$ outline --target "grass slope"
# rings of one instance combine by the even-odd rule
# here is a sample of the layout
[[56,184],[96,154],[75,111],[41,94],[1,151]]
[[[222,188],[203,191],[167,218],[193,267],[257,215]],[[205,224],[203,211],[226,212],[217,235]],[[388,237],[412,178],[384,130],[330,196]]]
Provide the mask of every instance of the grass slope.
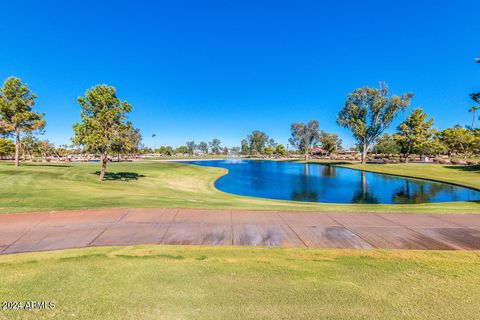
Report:
[[480,254],[475,252],[384,251],[247,248],[156,246],[138,246],[118,248],[95,248],[4,256],[0,257],[0,300],[27,301],[54,301],[57,307],[53,310],[29,311],[0,311],[0,318],[45,319],[55,318],[98,319],[375,319],[477,319],[480,306]]
[[[169,207],[219,209],[332,211],[342,211],[355,212],[362,211],[452,213],[480,213],[480,202],[462,202],[401,205],[330,204],[283,201],[237,196],[221,192],[215,189],[213,183],[220,176],[226,173],[225,169],[205,167],[158,161],[138,162],[109,164],[109,180],[102,183],[97,181],[98,177],[95,173],[98,169],[98,163],[89,163],[66,165],[48,164],[23,164],[17,169],[10,163],[0,163],[0,213],[118,207]],[[461,168],[454,168],[439,166],[395,165],[347,165],[355,168],[382,171],[388,173],[408,173],[413,176],[438,179],[480,188],[480,170],[465,171]]]

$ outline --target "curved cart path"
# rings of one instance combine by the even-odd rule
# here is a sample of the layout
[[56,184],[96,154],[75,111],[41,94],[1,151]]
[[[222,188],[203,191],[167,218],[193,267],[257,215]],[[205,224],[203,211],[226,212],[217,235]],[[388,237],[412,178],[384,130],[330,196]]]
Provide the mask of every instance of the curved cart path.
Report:
[[373,248],[435,250],[469,250],[480,249],[480,215],[446,215],[371,213],[339,213],[242,211],[215,210],[165,209],[99,209],[90,210],[0,215],[0,253],[3,254],[83,247],[144,244],[223,245],[292,247],[353,248],[369,249]]

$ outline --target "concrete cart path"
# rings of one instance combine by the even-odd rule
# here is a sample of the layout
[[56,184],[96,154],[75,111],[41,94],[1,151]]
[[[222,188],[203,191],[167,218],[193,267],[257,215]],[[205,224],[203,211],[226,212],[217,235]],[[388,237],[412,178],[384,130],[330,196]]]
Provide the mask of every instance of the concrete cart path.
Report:
[[242,211],[220,210],[156,209],[107,209],[0,215],[0,254],[51,250],[82,247],[147,244],[218,245],[292,247],[340,248],[370,249],[374,248],[395,249],[440,250],[471,250],[480,249],[480,215],[453,215],[370,213],[340,213]]

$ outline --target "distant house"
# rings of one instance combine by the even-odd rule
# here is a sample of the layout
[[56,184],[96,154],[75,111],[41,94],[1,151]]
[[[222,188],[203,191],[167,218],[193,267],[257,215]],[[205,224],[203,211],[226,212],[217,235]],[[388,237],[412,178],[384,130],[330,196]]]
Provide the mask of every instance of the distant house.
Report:
[[327,156],[328,154],[328,152],[323,149],[319,147],[313,147],[311,150],[312,157],[313,156]]

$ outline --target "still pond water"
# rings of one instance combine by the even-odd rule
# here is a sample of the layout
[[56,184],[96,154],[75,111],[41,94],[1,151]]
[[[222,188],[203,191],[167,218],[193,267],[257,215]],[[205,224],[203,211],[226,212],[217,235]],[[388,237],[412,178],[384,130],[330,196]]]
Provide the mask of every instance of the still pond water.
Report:
[[394,204],[480,200],[480,191],[438,182],[406,178],[318,164],[305,164],[286,162],[246,160],[241,161],[219,160],[209,161],[185,161],[185,163],[203,166],[225,168],[229,170],[228,174],[218,179],[215,183],[216,188],[222,191],[239,195],[275,199],[316,202],[335,203],[371,203]]

